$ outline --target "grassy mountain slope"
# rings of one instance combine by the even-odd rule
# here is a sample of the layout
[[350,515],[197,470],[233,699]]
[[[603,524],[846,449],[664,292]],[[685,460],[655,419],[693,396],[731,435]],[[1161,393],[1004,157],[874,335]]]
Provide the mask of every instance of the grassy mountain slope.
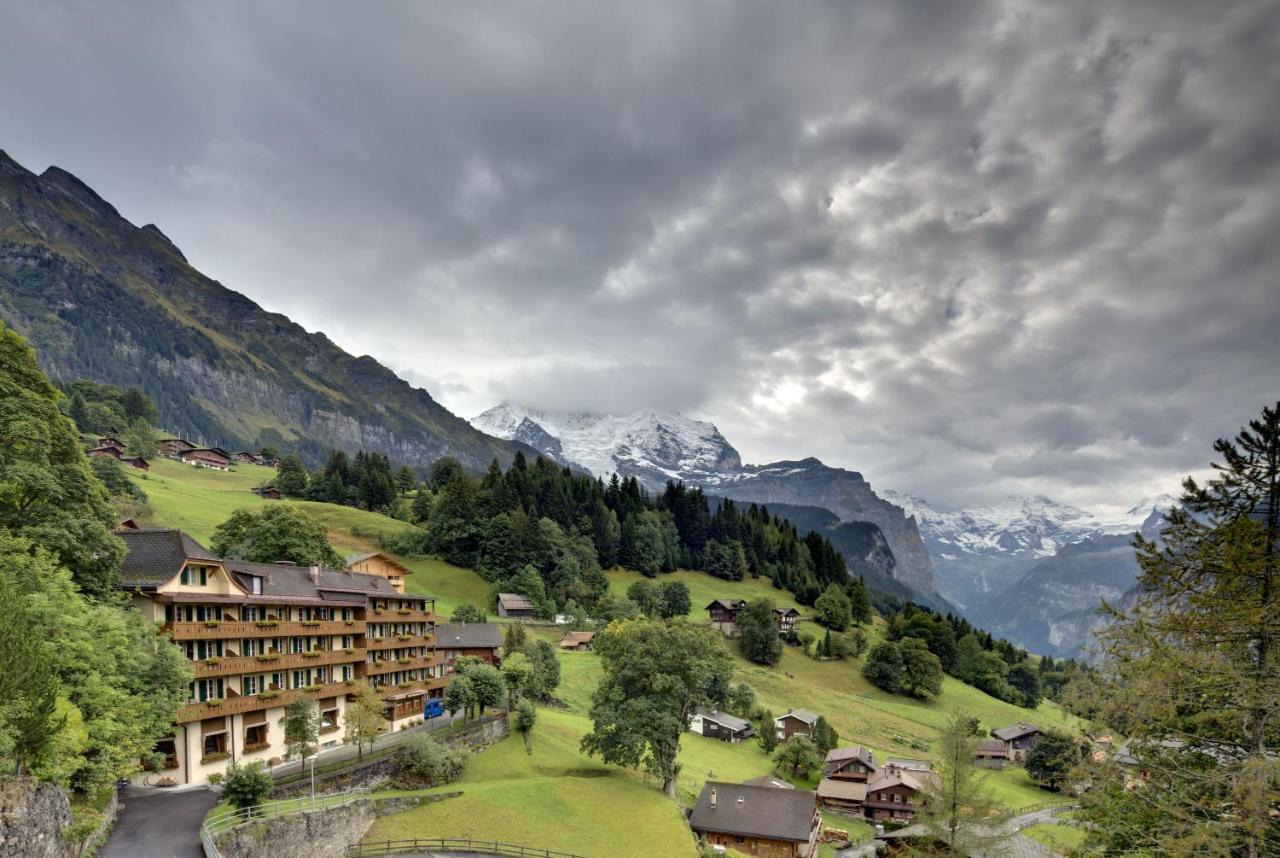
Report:
[[397,461],[422,467],[447,454],[480,469],[496,456],[506,463],[523,446],[484,435],[368,356],[352,357],[320,333],[312,333],[199,273],[156,226],[135,227],[73,175],[54,166],[35,176],[0,151],[0,314],[36,347],[44,370],[61,380],[80,378],[142,388],[157,402],[162,426],[230,448],[274,444],[295,447],[313,463],[329,448],[379,450]]
[[[472,758],[462,784],[439,788],[446,792],[462,788],[463,796],[379,819],[366,840],[451,836],[500,839],[581,854],[694,856],[694,844],[678,808],[664,798],[656,782],[634,771],[607,766],[578,752],[578,741],[591,727],[587,712],[602,669],[595,653],[561,653],[562,683],[557,693],[566,709],[541,708],[530,757],[516,735]],[[980,719],[984,731],[1020,720],[1070,730],[1073,719],[1047,700],[1033,711],[1007,704],[947,676],[940,697],[926,702],[888,694],[870,685],[861,675],[861,661],[815,661],[788,646],[779,665],[769,668],[753,664],[734,653],[735,681],[747,681],[755,690],[761,703],[777,714],[800,706],[825,714],[847,744],[865,743],[881,756],[930,757],[912,743],[934,744],[951,713],[960,709]],[[206,471],[160,459],[148,475],[130,474],[148,492],[153,512],[148,523],[181,526],[202,540],[236,507],[282,502],[263,500],[247,491],[272,472],[255,466],[239,466],[231,472]],[[677,798],[690,807],[707,779],[739,781],[770,772],[772,763],[755,742],[732,745],[686,733],[682,738]],[[485,603],[489,585],[472,571],[429,559],[408,563],[416,572],[406,580],[411,591],[435,595],[444,614],[461,602]],[[299,504],[328,524],[330,541],[347,551],[372,547],[377,534],[412,526],[382,515],[323,503]],[[657,580],[682,580],[690,587],[693,619],[705,618],[704,607],[714,597],[771,597],[780,605],[793,605],[789,594],[773,589],[766,579],[725,582],[698,572],[678,571]],[[1034,786],[1021,768],[987,773],[986,782],[1001,804],[1015,809],[1055,798]],[[619,594],[643,576],[625,569],[608,572],[611,588]],[[859,823],[831,815],[830,824],[860,833]],[[561,631],[535,627],[534,633],[556,642]],[[868,628],[871,644],[881,639],[882,622]]]

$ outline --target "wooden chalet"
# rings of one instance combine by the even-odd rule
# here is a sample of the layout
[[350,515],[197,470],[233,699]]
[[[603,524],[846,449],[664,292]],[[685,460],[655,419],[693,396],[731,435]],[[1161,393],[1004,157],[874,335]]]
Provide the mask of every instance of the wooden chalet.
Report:
[[706,606],[710,619],[711,626],[719,631],[728,635],[733,636],[737,634],[736,617],[739,611],[746,607],[746,600],[716,599]]
[[559,645],[561,649],[580,651],[589,651],[592,647],[595,632],[591,631],[572,631],[567,633],[561,641]]
[[479,658],[491,664],[498,665],[501,661],[504,642],[502,628],[494,623],[437,623],[435,628],[436,650],[443,654],[443,660],[449,673],[452,673],[454,664],[459,657],[470,657]]
[[992,730],[990,735],[1004,743],[1006,751],[1006,759],[1023,764],[1030,751],[1040,739],[1042,732],[1038,727],[1026,722],[1018,722],[1007,727]]
[[246,451],[236,451],[231,454],[232,461],[242,464],[260,464],[262,458],[254,453]]
[[800,733],[812,739],[819,715],[805,709],[794,709],[774,719],[776,738],[783,743],[795,735]]
[[823,768],[823,777],[846,781],[865,782],[875,775],[879,768],[874,753],[864,746],[848,746],[833,749],[827,753]]
[[747,720],[722,711],[705,707],[699,707],[690,720],[689,727],[690,731],[703,736],[733,743],[737,743],[754,735],[755,731]]
[[993,769],[1002,769],[1008,756],[1008,750],[1006,744],[998,739],[986,739],[979,743],[975,750],[975,761],[978,766]]
[[181,462],[197,467],[202,467],[219,470],[229,470],[231,463],[230,455],[219,448],[192,448],[181,453],[178,457]]
[[778,628],[779,634],[786,634],[794,631],[797,620],[801,616],[799,611],[794,608],[789,608],[785,609],[775,608],[774,613]]
[[499,593],[497,601],[497,608],[499,616],[506,618],[532,619],[534,610],[532,601],[526,595],[520,594]]
[[86,454],[91,458],[110,458],[118,460],[122,459],[122,449],[114,446],[106,445],[101,445],[89,449]]
[[890,820],[908,822],[914,818],[923,798],[926,788],[937,781],[937,776],[930,768],[914,769],[891,767],[887,760],[885,766],[879,774],[865,784],[865,798],[863,809],[867,819],[874,822]]
[[705,784],[688,821],[694,834],[713,846],[766,858],[800,858],[815,855],[821,824],[815,794],[809,791],[780,789],[766,786],[709,781]]
[[387,579],[392,586],[399,592],[404,592],[404,577],[413,571],[385,553],[376,551],[349,555],[346,559],[345,568],[349,571],[364,574],[378,575]]
[[149,471],[151,466],[148,460],[141,456],[132,456],[134,457],[124,456],[121,461],[137,469]]
[[176,459],[180,457],[182,453],[195,449],[198,446],[182,438],[167,438],[161,439],[157,442],[157,454],[163,456]]
[[279,500],[283,498],[283,494],[278,488],[273,485],[269,485],[250,488],[251,492],[265,499]]
[[97,444],[98,447],[114,447],[122,453],[126,451],[126,446],[122,441],[115,437],[110,435],[99,437]]
[[864,813],[867,790],[867,783],[863,781],[841,779],[825,776],[819,783],[816,793],[819,803],[825,808],[846,813],[860,815]]

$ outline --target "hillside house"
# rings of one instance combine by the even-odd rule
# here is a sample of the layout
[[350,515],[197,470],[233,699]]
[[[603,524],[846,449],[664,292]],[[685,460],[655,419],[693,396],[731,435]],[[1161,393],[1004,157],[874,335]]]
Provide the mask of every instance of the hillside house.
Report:
[[823,768],[823,777],[846,781],[867,782],[878,770],[875,755],[871,750],[862,746],[849,746],[833,749],[827,753]]
[[937,775],[929,769],[909,769],[891,767],[888,760],[881,772],[865,784],[866,793],[863,809],[868,820],[875,822],[890,820],[904,822],[914,819],[926,788],[931,783],[937,784]]
[[404,577],[413,573],[410,569],[385,553],[375,551],[348,555],[345,562],[345,568],[350,571],[365,574],[378,575],[387,579],[394,589],[400,592],[404,592]]
[[141,456],[136,456],[132,457],[124,456],[121,461],[135,468],[149,472],[151,466],[148,460]]
[[998,739],[986,739],[979,743],[975,750],[975,762],[979,767],[1001,770],[1008,756],[1008,751],[1005,743]]
[[809,791],[776,789],[771,787],[710,781],[705,784],[689,819],[691,830],[710,844],[743,853],[768,858],[798,858],[816,855],[816,846],[821,824],[815,794]]
[[794,785],[783,779],[772,774],[767,774],[744,781],[744,785],[756,786],[760,786],[777,789],[793,790],[797,788]]
[[820,782],[816,790],[817,799],[824,808],[849,814],[860,815],[864,813],[868,783],[858,781],[824,777]]
[[729,713],[705,707],[699,707],[690,720],[689,730],[697,734],[727,742],[737,743],[756,734],[750,722]]
[[794,735],[801,734],[813,739],[813,737],[819,715],[805,709],[794,709],[774,719],[776,738],[783,743]]
[[229,470],[231,463],[230,455],[219,448],[193,448],[179,454],[179,460],[189,465],[219,470]]
[[256,454],[246,451],[236,451],[231,454],[232,461],[242,464],[259,464],[262,458]]
[[441,653],[448,672],[452,674],[454,664],[458,658],[465,657],[479,658],[491,664],[498,665],[501,661],[504,642],[502,628],[494,623],[438,623],[435,628],[436,639],[435,644],[437,651]]
[[272,485],[253,487],[250,492],[265,499],[279,500],[283,498],[283,494],[279,489]]
[[789,608],[785,609],[775,608],[774,613],[778,628],[779,633],[784,635],[794,631],[797,620],[800,616],[800,612],[794,608]]
[[289,702],[311,698],[319,703],[322,744],[339,744],[348,697],[365,684],[379,691],[390,731],[421,717],[427,699],[441,697],[449,680],[433,646],[434,602],[426,597],[397,594],[383,578],[315,567],[223,560],[180,530],[117,530],[128,550],[121,567],[119,584],[148,622],[158,623],[185,655],[194,675],[171,734],[156,745],[165,773],[181,783],[201,783],[214,773],[225,773],[229,762],[267,762],[283,754],[283,736],[278,725]]
[[91,448],[87,451],[87,455],[91,458],[111,458],[116,460],[120,460],[122,456],[122,449],[108,445],[103,445]]
[[122,453],[126,452],[126,445],[120,440],[113,436],[107,435],[99,438],[97,444],[98,447],[113,447]]
[[1004,743],[1006,751],[1006,759],[1023,764],[1030,751],[1040,739],[1042,731],[1034,725],[1024,722],[1019,722],[1007,727],[992,730],[990,735]]
[[533,602],[526,595],[520,594],[499,593],[497,601],[497,608],[499,616],[505,618],[532,619],[534,612]]
[[710,619],[711,626],[721,632],[733,637],[737,633],[736,622],[736,617],[739,611],[746,607],[746,600],[739,600],[717,599],[706,606]]
[[157,441],[157,455],[163,456],[176,459],[180,458],[182,453],[196,449],[196,445],[182,438],[166,438]]
[[559,645],[561,649],[579,651],[588,651],[592,648],[592,644],[595,634],[593,631],[578,631],[576,632],[568,632],[562,640]]

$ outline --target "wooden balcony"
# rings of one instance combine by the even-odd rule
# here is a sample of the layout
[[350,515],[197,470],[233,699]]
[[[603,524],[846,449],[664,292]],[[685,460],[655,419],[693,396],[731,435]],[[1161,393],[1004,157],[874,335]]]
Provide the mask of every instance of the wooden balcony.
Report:
[[207,718],[238,714],[283,706],[305,697],[316,699],[357,691],[360,684],[357,680],[351,680],[350,684],[342,681],[326,684],[314,690],[299,689],[263,693],[275,696],[254,695],[229,697],[218,704],[202,703],[189,704],[181,708],[177,719],[179,723],[196,721]]
[[385,608],[387,609],[374,609],[366,612],[366,622],[373,623],[408,622],[438,622],[438,616],[432,611],[412,610]]
[[176,641],[326,635],[362,635],[365,631],[364,623],[357,621],[348,622],[339,620],[322,621],[269,621],[180,622],[163,624],[161,628]]
[[416,634],[414,635],[387,635],[380,638],[367,637],[365,645],[369,651],[429,646],[433,643],[432,636]]
[[433,663],[430,655],[411,657],[404,662],[394,659],[383,660],[377,663],[366,663],[364,667],[366,676],[384,675],[398,671],[430,667]]
[[287,669],[312,667],[346,663],[361,663],[365,661],[366,649],[354,648],[349,652],[342,649],[315,652],[314,657],[303,654],[287,654],[220,658],[215,665],[208,660],[193,662],[197,678],[257,673]]

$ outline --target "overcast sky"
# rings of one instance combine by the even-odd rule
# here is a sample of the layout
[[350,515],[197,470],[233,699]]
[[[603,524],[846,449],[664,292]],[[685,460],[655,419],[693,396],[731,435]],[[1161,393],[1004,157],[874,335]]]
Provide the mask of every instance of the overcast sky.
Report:
[[203,272],[357,353],[370,353],[465,417],[505,399],[545,408],[619,412],[654,406],[714,421],[750,462],[814,455],[945,507],[1033,492],[1092,507],[1126,506],[1208,463],[1211,443],[1280,396],[1280,14],[1277,3],[1166,2],[622,3],[0,2],[0,147],[35,171],[56,163],[81,177],[137,224],[156,222]]

